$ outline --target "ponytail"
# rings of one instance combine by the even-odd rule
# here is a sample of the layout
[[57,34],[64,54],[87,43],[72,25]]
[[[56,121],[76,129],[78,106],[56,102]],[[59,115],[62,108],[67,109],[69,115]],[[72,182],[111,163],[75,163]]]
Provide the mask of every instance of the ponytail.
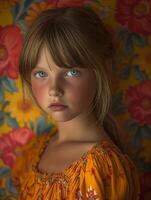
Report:
[[119,128],[115,120],[111,114],[109,112],[104,119],[103,124],[104,129],[108,135],[117,147],[124,153],[124,148],[122,146],[119,135]]

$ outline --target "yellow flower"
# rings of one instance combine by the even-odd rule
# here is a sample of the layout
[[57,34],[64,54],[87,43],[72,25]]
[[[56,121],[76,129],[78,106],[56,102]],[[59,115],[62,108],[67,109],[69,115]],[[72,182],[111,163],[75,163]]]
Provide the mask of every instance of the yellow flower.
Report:
[[3,125],[0,126],[0,133],[1,133],[3,134],[0,134],[0,136],[4,134],[3,133],[8,132],[12,129],[12,128],[7,125],[6,120],[5,120]]
[[5,92],[5,100],[9,102],[4,111],[7,112],[9,112],[12,118],[15,118],[16,120],[19,124],[19,126],[28,126],[30,121],[34,122],[36,120],[40,117],[41,113],[40,109],[34,104],[32,102],[29,98],[28,100],[27,97],[24,97],[22,89],[21,84],[18,80],[17,82],[17,87],[18,91],[12,93],[8,92]]
[[54,6],[45,2],[40,2],[42,3],[33,3],[29,10],[28,11],[27,16],[25,18],[26,23],[29,25],[31,25],[36,18],[44,11],[50,9],[54,8],[52,7]]
[[150,155],[151,149],[151,139],[143,139],[143,149],[140,153],[140,156],[143,157],[144,161],[148,163],[149,162],[151,162],[151,153]]
[[[0,165],[1,167],[4,166],[4,161],[3,163],[2,159],[0,159]],[[0,185],[1,187],[1,183]]]
[[136,47],[135,50],[136,54],[138,54],[137,59],[135,59],[135,63],[141,65],[139,66],[143,69],[141,70],[145,70],[149,76],[150,79],[151,77],[151,66],[150,68],[151,64],[151,47],[150,49],[151,43],[151,37],[148,42],[148,46],[147,44],[144,48],[142,47]]
[[0,3],[0,26],[4,26],[3,27],[9,24],[12,24],[13,22],[13,17],[10,11],[11,10],[6,8],[5,10],[2,5],[1,7],[1,1]]
[[1,0],[0,2],[0,6],[1,10],[3,8],[8,8],[14,5],[19,2],[21,1],[19,0],[2,0],[4,1]]

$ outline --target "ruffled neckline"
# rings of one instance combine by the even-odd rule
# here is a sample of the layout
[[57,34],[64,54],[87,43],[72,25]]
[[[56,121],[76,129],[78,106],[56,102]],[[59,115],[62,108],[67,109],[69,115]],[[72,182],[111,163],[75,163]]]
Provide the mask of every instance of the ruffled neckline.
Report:
[[33,165],[33,169],[36,174],[43,179],[48,178],[52,178],[50,179],[57,177],[67,176],[67,175],[70,170],[70,169],[75,168],[75,169],[81,167],[83,164],[87,159],[89,155],[93,153],[98,149],[100,150],[101,147],[107,147],[111,146],[117,149],[115,145],[107,140],[108,139],[102,139],[102,140],[97,142],[87,151],[78,159],[74,161],[66,167],[66,168],[59,172],[48,172],[40,171],[38,168],[39,163],[42,156],[42,155],[46,149],[51,138],[57,133],[57,129],[54,129],[52,133],[44,136],[45,138],[43,142],[37,155],[37,158]]

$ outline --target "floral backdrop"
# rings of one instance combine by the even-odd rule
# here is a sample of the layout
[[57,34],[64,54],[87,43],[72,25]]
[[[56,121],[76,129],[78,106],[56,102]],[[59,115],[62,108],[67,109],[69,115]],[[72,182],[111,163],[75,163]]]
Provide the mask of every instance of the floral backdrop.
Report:
[[108,28],[112,33],[114,42],[117,50],[116,57],[116,62],[113,68],[113,74],[112,78],[113,84],[113,106],[112,110],[113,114],[120,125],[121,129],[120,135],[127,151],[135,163],[140,173],[141,187],[140,200],[151,200],[151,0],[0,0],[0,200],[13,200],[17,199],[17,192],[12,182],[10,174],[20,147],[26,143],[36,134],[42,134],[46,131],[50,131],[54,125],[52,120],[43,115],[30,100],[23,97],[23,91],[19,77],[18,70],[18,62],[19,56],[22,46],[24,35],[34,20],[43,10],[52,9],[56,7],[73,6],[77,6],[82,5],[94,9],[102,19]]

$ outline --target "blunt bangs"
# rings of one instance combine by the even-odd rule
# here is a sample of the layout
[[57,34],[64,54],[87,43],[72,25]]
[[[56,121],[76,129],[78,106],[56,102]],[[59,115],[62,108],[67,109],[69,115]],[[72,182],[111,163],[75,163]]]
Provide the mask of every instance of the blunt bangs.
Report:
[[96,75],[97,84],[97,88],[98,86],[96,97],[93,106],[95,108],[99,121],[103,121],[104,118],[110,107],[111,101],[111,92],[107,75],[108,75],[106,61],[112,60],[114,54],[114,50],[111,39],[110,35],[103,25],[98,17],[93,11],[76,7],[78,8],[64,8],[60,9],[48,10],[42,13],[40,17],[38,17],[32,25],[27,34],[25,40],[20,59],[19,69],[23,83],[25,83],[31,92],[31,71],[36,67],[41,49],[46,47],[56,65],[59,67],[68,68],[72,68],[76,67],[83,68],[88,68],[93,69]]
[[[70,68],[77,67],[89,67],[89,61],[90,59],[87,51],[83,48],[83,44],[79,43],[80,38],[77,32],[72,29],[74,28],[69,26],[71,25],[63,24],[56,24],[56,25],[49,27],[49,29],[46,33],[44,37],[45,37],[44,42],[44,46],[46,46],[52,57],[56,65],[60,67]],[[74,31],[74,35],[73,33]]]
[[[98,65],[102,65],[107,56],[105,54],[109,53],[111,57],[111,52],[109,52],[110,46],[109,48],[110,42],[103,42],[106,41],[110,41],[109,35],[106,30],[101,28],[103,26],[97,16],[93,12],[85,10],[78,8],[77,9],[77,12],[73,12],[71,7],[71,9],[64,8],[61,13],[59,9],[57,10],[50,10],[43,12],[41,16],[35,21],[29,30],[25,38],[25,41],[20,61],[20,74],[24,74],[24,79],[30,84],[30,74],[32,70],[37,64],[40,50],[45,46],[50,53],[55,63],[60,67],[70,68],[72,67],[93,68],[91,69],[99,68]],[[100,28],[96,28],[97,23],[100,24]],[[83,19],[87,16],[88,15],[87,19]],[[88,20],[90,16],[92,19]],[[76,8],[73,8],[74,11]]]

